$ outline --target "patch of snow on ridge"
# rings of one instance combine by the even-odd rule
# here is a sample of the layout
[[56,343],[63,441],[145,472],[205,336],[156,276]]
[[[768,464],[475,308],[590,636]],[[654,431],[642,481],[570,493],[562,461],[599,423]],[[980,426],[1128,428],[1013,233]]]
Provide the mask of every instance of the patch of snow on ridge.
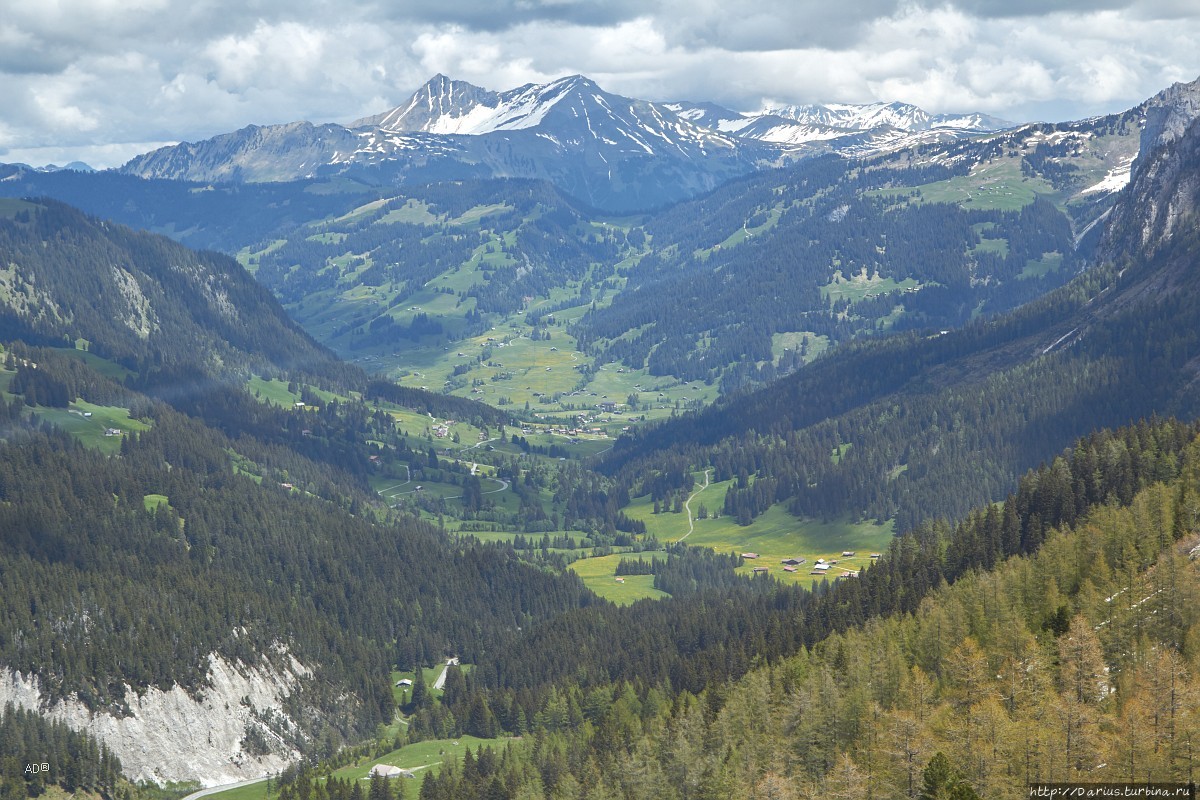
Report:
[[1108,172],[1106,176],[1099,182],[1083,190],[1080,194],[1097,193],[1111,193],[1121,190],[1129,183],[1131,175],[1131,165],[1136,155],[1124,160]]
[[[152,687],[139,696],[127,685],[125,702],[131,713],[120,718],[104,712],[92,712],[74,697],[49,703],[43,698],[38,678],[0,667],[0,708],[10,703],[87,733],[108,746],[121,761],[125,775],[134,781],[196,781],[207,787],[260,777],[284,769],[301,755],[255,721],[255,712],[290,722],[284,711],[284,700],[311,671],[293,657],[283,670],[270,665],[265,658],[255,667],[232,663],[213,653],[209,657],[208,686],[194,695],[177,685],[165,691]],[[241,746],[248,726],[257,727],[278,751],[264,757],[248,755]]]

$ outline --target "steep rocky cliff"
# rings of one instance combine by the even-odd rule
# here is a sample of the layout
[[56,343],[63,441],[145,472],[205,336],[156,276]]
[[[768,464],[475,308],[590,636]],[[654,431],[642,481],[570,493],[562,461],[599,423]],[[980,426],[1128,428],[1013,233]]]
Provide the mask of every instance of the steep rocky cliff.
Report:
[[214,655],[209,660],[208,686],[198,694],[190,694],[178,685],[166,691],[154,687],[139,695],[128,689],[125,699],[128,714],[92,713],[77,699],[46,703],[36,678],[0,669],[0,708],[9,703],[32,710],[86,732],[104,743],[120,758],[128,778],[140,781],[196,781],[208,787],[278,772],[301,756],[290,742],[297,728],[285,709],[286,702],[310,671],[293,657],[278,658],[286,667],[274,666],[265,659],[253,666],[232,663]]

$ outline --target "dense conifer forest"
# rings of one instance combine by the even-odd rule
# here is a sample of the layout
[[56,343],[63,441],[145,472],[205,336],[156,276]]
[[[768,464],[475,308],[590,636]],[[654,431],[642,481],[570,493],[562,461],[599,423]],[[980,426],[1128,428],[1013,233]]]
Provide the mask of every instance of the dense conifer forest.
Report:
[[[762,391],[746,394],[621,440],[602,467],[637,496],[657,485],[660,493],[690,487],[694,468],[713,467],[715,480],[738,479],[725,501],[725,512],[747,522],[776,502],[786,502],[794,513],[820,518],[846,515],[895,520],[902,531],[934,517],[958,518],[974,506],[1004,494],[1027,465],[1048,458],[1086,430],[1159,412],[1189,417],[1198,411],[1187,366],[1200,352],[1195,284],[1186,278],[1196,245],[1191,234],[1182,234],[1152,260],[1095,268],[1050,295],[996,321],[982,321],[946,335],[909,335],[853,344]],[[1144,291],[1170,275],[1170,292]],[[849,444],[844,456],[835,461],[829,453]]]
[[[653,653],[709,651],[716,645],[662,647],[650,601],[630,607],[627,619],[604,624],[626,642],[606,642],[565,668],[545,673],[547,684],[508,695],[481,687],[474,674],[447,692],[442,717],[525,735],[525,743],[483,750],[422,781],[421,798],[673,798],[936,797],[958,785],[956,797],[1021,797],[1028,782],[1193,780],[1195,775],[1197,656],[1200,628],[1194,601],[1200,588],[1194,553],[1200,542],[1200,443],[1195,426],[1155,422],[1087,438],[1052,463],[1027,475],[1007,502],[979,510],[955,526],[936,522],[898,539],[882,560],[859,579],[822,587],[794,609],[754,607],[753,615],[778,614],[781,624],[769,637],[747,637],[767,649],[750,663],[709,664],[698,683],[655,670]],[[627,647],[638,668],[609,676],[577,670],[600,659],[605,648]],[[316,784],[302,771],[290,776],[281,796],[341,797],[350,787]],[[601,634],[596,627],[576,638],[555,623],[542,628],[569,637],[545,651],[569,654]],[[789,647],[769,646],[789,629],[797,633]],[[632,641],[644,636],[659,647],[639,649]]]

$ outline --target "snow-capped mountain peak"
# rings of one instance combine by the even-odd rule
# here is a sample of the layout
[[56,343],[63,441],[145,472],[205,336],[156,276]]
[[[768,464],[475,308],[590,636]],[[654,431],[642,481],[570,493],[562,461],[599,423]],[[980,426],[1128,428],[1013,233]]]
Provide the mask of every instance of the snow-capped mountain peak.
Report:
[[358,120],[350,125],[357,129],[376,129],[389,133],[415,133],[481,135],[498,131],[527,129],[538,126],[552,107],[567,97],[589,94],[602,95],[602,91],[593,81],[581,75],[567,76],[543,85],[528,84],[503,92],[495,92],[438,74],[420,88],[403,104],[381,114]]
[[731,177],[823,153],[864,156],[934,141],[949,141],[987,131],[990,123],[984,116],[936,117],[907,104],[776,106],[761,114],[742,114],[712,103],[660,103],[611,94],[583,75],[568,75],[543,84],[528,84],[504,91],[494,91],[437,74],[396,107],[344,126],[301,123],[247,128],[206,141],[163,148],[132,160],[123,170],[137,175],[205,180],[275,180],[352,172],[366,179],[392,181],[458,179],[465,177],[517,177],[550,180],[575,196],[599,207],[618,209],[652,208],[711,188]]

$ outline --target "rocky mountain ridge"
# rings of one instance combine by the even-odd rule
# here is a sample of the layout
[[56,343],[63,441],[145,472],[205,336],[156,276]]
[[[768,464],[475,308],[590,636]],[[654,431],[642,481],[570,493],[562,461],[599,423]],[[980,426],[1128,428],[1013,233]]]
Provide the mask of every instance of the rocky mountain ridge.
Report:
[[742,115],[714,104],[656,103],[609,93],[585,76],[571,75],[543,85],[529,84],[499,93],[438,74],[418,90],[403,104],[344,126],[300,122],[264,127],[252,126],[207,140],[162,148],[129,161],[121,170],[140,177],[211,181],[270,181],[344,174],[377,184],[487,177],[545,178],[574,196],[601,209],[619,211],[654,208],[704,192],[735,176],[826,152],[866,156],[929,140],[945,141],[997,130],[1002,123],[982,115],[934,116],[904,103],[773,108],[757,115]]

